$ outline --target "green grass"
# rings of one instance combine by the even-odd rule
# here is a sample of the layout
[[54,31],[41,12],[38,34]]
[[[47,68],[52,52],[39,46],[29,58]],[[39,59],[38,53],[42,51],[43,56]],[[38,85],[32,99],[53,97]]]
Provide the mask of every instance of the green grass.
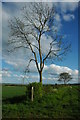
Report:
[[8,98],[12,98],[16,96],[20,96],[25,95],[26,89],[26,87],[24,86],[4,86],[3,84],[2,91],[3,94],[2,95],[3,100]]
[[[43,94],[42,98],[34,100],[33,102],[26,100],[26,97],[23,97],[23,99],[20,99],[19,96],[23,96],[25,95],[26,87],[24,86],[17,86],[11,87],[13,86],[7,87],[9,86],[3,86],[3,103],[2,107],[3,113],[3,118],[8,118],[6,117],[13,118],[53,118],[51,119],[56,118],[67,118],[78,119],[80,115],[80,110],[79,105],[80,101],[79,94],[80,90],[80,86],[78,86],[74,85],[70,87],[71,86],[61,86],[55,87],[57,86],[52,86],[48,85],[43,87],[44,91],[44,96]],[[19,102],[17,101],[16,100],[16,96],[18,100],[19,98]],[[13,100],[13,102],[10,101]]]

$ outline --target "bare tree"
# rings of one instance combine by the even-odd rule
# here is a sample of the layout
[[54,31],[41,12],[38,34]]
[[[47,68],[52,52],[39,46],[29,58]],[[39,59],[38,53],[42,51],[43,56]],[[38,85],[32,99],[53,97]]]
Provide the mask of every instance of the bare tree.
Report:
[[58,81],[64,81],[64,85],[65,84],[71,80],[72,78],[70,74],[66,72],[62,72],[64,73],[60,73]]
[[[63,55],[65,55],[68,51],[70,47],[70,44],[68,42],[64,41],[62,35],[58,34],[58,33],[55,26],[55,10],[53,5],[52,7],[48,4],[50,3],[28,3],[28,5],[24,7],[23,6],[22,13],[22,18],[18,17],[15,17],[14,20],[10,20],[9,23],[10,31],[10,37],[9,44],[12,45],[12,49],[9,51],[13,51],[20,48],[24,48],[30,50],[30,51],[32,54],[32,59],[31,57],[27,66],[28,67],[29,67],[31,62],[34,61],[36,65],[40,78],[40,82],[42,83],[42,73],[44,66],[44,64],[46,60],[53,60],[55,58],[61,59]],[[51,39],[52,40],[48,43],[48,47],[46,50],[45,46],[43,47],[42,48],[43,40],[43,36],[50,37]],[[45,53],[43,49],[45,49],[46,52]],[[46,45],[46,40],[45,43]]]

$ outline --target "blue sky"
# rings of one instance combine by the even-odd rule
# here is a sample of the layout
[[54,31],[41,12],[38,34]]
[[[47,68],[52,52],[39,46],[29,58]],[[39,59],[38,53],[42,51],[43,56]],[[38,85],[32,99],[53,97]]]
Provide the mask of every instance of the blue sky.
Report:
[[[59,33],[65,36],[65,40],[67,40],[71,41],[71,52],[68,53],[67,56],[64,57],[63,61],[54,61],[54,63],[52,64],[49,62],[45,63],[45,67],[43,73],[43,83],[47,83],[52,84],[57,83],[57,79],[55,75],[54,79],[52,79],[53,77],[49,72],[56,74],[64,71],[69,72],[75,77],[72,82],[75,83],[79,82],[78,81],[77,76],[78,78],[78,7],[77,3],[55,3],[56,8],[57,12],[56,17],[55,17],[58,24],[57,28]],[[24,76],[23,70],[26,65],[25,61],[26,57],[24,59],[25,52],[21,51],[17,51],[21,54],[20,55],[16,53],[15,52],[11,54],[7,54],[6,50],[7,48],[7,42],[9,38],[9,31],[8,24],[8,20],[13,18],[13,17],[18,15],[20,14],[20,10],[24,4],[25,3],[3,3],[2,6],[2,13],[3,11],[2,18],[3,19],[2,26],[2,36],[3,58],[2,62],[3,74],[3,82],[16,83],[21,83]],[[32,79],[36,81],[38,81],[39,77],[34,64],[32,63],[33,68],[31,68],[32,72],[33,73],[28,73],[25,77],[27,80],[32,82]],[[45,39],[45,36],[42,37]],[[46,75],[47,73],[47,77],[46,79]],[[34,69],[35,67],[35,71]]]
[[59,63],[58,64],[66,66],[66,65],[72,69],[78,69],[78,9],[76,9],[73,13],[75,17],[75,19],[67,22],[63,20],[62,23],[63,25],[62,30],[63,36],[65,34],[67,36],[66,39],[70,40],[72,45],[71,50],[71,52],[67,55],[65,60],[63,61],[65,62]]

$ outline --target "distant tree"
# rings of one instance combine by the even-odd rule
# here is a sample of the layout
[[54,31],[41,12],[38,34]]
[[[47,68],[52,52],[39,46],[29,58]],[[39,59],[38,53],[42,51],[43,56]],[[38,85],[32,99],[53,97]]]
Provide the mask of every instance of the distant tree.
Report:
[[64,81],[64,85],[65,84],[71,80],[72,78],[70,74],[66,72],[62,72],[64,73],[60,73],[58,81]]
[[[9,51],[14,51],[14,50],[22,48],[29,50],[32,55],[30,56],[32,56],[29,60],[29,65],[28,63],[27,68],[29,68],[31,62],[35,62],[36,67],[40,77],[40,81],[42,84],[42,74],[44,66],[45,61],[48,60],[55,60],[52,58],[56,58],[61,59],[63,55],[65,55],[68,51],[70,48],[71,44],[67,41],[63,41],[63,36],[59,34],[58,33],[55,26],[55,11],[54,6],[50,7],[48,3],[28,3],[28,6],[23,7],[22,12],[22,16],[20,17],[16,17],[13,19],[9,21],[10,32],[10,36],[9,45],[11,45],[11,50],[9,48]],[[42,47],[43,40],[43,36],[46,36],[46,39],[49,37],[51,37],[52,41],[49,41],[47,44],[46,40],[45,41],[45,45],[48,44],[48,46],[50,47]],[[46,49],[46,52],[44,52],[44,49]],[[27,54],[28,53],[24,54],[27,55]]]

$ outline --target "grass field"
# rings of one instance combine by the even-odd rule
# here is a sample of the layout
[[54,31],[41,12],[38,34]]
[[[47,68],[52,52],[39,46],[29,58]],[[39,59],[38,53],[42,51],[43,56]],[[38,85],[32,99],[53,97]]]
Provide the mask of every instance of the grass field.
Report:
[[3,92],[2,96],[3,100],[8,98],[12,98],[16,96],[20,96],[25,95],[26,87],[24,86],[3,86],[2,89],[2,94]]
[[45,118],[43,119],[48,118],[54,119],[57,118],[57,119],[61,118],[61,119],[65,118],[69,119],[68,118],[76,120],[79,118],[80,114],[80,109],[79,105],[80,101],[79,95],[80,91],[80,86],[75,85],[67,86],[63,86],[59,85],[57,88],[57,86],[53,86],[47,85],[43,87],[44,91],[45,91],[42,97],[42,98],[34,100],[33,102],[26,100],[26,95],[25,97],[26,90],[26,86],[3,86],[2,93],[3,102],[2,109],[3,114],[2,115],[3,118]]

